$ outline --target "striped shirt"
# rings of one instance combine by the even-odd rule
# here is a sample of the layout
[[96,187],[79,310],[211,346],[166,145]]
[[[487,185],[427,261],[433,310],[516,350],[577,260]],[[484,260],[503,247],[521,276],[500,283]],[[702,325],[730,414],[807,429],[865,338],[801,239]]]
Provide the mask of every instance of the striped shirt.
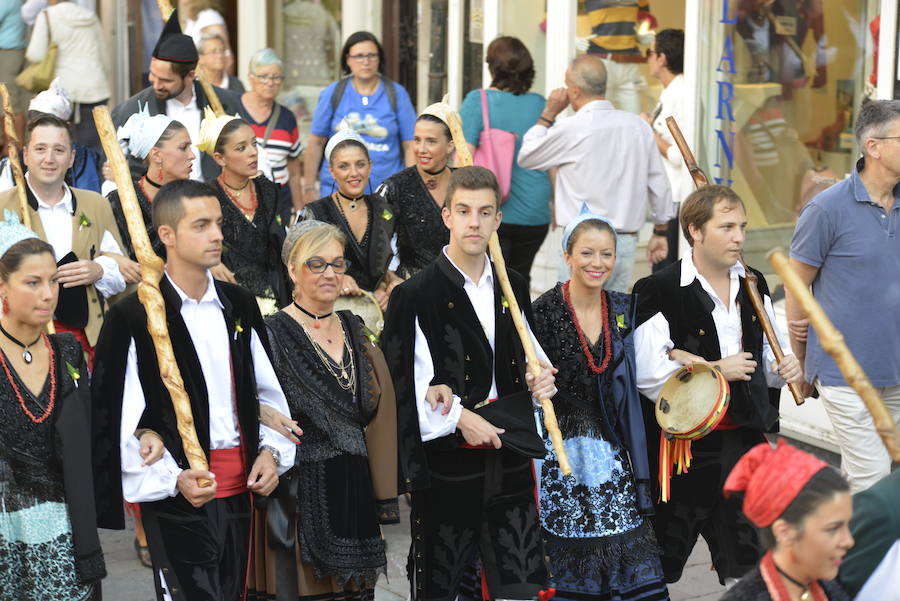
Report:
[[636,27],[639,11],[649,11],[649,0],[586,0],[587,13],[592,32],[588,53],[609,53],[640,54],[636,37]]
[[[295,117],[291,110],[282,106],[278,119],[265,146],[261,151],[265,153],[265,157],[260,157],[259,166],[270,180],[280,185],[287,185],[289,178],[287,164],[288,160],[298,158],[303,150]],[[257,123],[241,103],[240,115],[253,129],[261,146],[268,126],[271,115],[261,123]]]

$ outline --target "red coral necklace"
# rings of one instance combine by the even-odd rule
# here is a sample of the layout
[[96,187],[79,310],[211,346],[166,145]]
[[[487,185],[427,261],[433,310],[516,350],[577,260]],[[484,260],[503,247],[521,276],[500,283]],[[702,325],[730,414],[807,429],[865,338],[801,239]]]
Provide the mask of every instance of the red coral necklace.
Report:
[[16,397],[23,411],[30,419],[34,423],[42,423],[51,415],[55,405],[56,395],[56,375],[54,354],[48,338],[46,334],[42,334],[42,338],[48,350],[49,356],[49,364],[50,390],[48,405],[40,417],[36,417],[27,407],[24,399],[7,363],[6,358],[4,353],[0,352],[0,360],[6,376],[12,387]]
[[607,368],[612,355],[608,308],[606,300],[606,292],[601,293],[601,304],[602,326],[604,338],[603,352],[604,356],[600,365],[596,365],[585,335],[581,327],[574,307],[571,300],[569,288],[569,282],[565,282],[562,287],[564,299],[571,314],[580,343],[584,354],[588,362],[589,367],[594,374],[602,374]]

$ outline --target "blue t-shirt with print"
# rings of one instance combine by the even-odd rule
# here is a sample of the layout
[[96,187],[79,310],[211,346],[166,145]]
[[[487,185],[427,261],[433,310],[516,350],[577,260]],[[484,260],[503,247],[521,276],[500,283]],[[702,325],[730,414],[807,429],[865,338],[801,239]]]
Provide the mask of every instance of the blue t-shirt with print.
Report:
[[[313,119],[310,134],[328,138],[336,132],[342,120],[357,131],[366,142],[372,162],[370,182],[372,192],[389,176],[404,169],[402,142],[412,140],[416,116],[414,108],[404,87],[395,81],[397,112],[392,111],[390,100],[381,81],[374,94],[370,95],[364,105],[363,98],[350,82],[346,85],[343,96],[336,110],[332,113],[332,96],[338,82],[333,82],[320,93]],[[334,181],[329,172],[326,156],[320,172],[321,193],[325,195],[331,191]]]
[[[520,168],[517,159],[524,135],[535,123],[545,105],[545,99],[540,94],[528,93],[517,95],[506,91],[486,90],[491,128],[516,133],[515,155],[512,166],[510,192],[507,200],[501,208],[504,223],[520,225],[543,225],[550,222],[549,200],[552,194],[547,172]],[[466,140],[477,148],[481,132],[484,128],[480,90],[476,89],[467,94],[460,109],[460,115]]]

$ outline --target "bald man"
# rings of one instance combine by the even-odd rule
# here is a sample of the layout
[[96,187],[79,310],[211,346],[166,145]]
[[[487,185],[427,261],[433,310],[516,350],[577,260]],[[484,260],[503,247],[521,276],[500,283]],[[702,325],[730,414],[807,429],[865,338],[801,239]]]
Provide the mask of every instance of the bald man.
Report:
[[[667,256],[667,223],[675,214],[669,183],[650,126],[637,115],[616,109],[606,98],[607,73],[602,60],[594,55],[580,55],[572,61],[565,75],[566,86],[552,91],[538,120],[525,134],[518,160],[520,167],[541,170],[558,169],[555,192],[555,221],[563,228],[577,215],[584,202],[593,213],[607,217],[614,225],[618,234],[617,260],[614,274],[607,282],[606,289],[627,292],[631,285],[638,233],[644,223],[648,202],[655,230],[647,248],[649,262],[655,263]],[[576,114],[556,122],[556,117],[571,104]],[[560,278],[563,282],[569,278],[568,268],[560,259]]]

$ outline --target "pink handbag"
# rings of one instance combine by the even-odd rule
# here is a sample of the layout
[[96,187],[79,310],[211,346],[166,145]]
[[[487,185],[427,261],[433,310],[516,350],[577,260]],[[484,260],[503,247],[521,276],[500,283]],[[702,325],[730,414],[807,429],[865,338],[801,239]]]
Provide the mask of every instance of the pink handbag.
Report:
[[480,89],[483,121],[483,128],[480,134],[478,146],[475,151],[474,158],[474,164],[487,168],[495,174],[499,183],[503,202],[507,201],[510,191],[513,162],[515,158],[516,134],[504,130],[491,128],[489,114],[486,91]]

